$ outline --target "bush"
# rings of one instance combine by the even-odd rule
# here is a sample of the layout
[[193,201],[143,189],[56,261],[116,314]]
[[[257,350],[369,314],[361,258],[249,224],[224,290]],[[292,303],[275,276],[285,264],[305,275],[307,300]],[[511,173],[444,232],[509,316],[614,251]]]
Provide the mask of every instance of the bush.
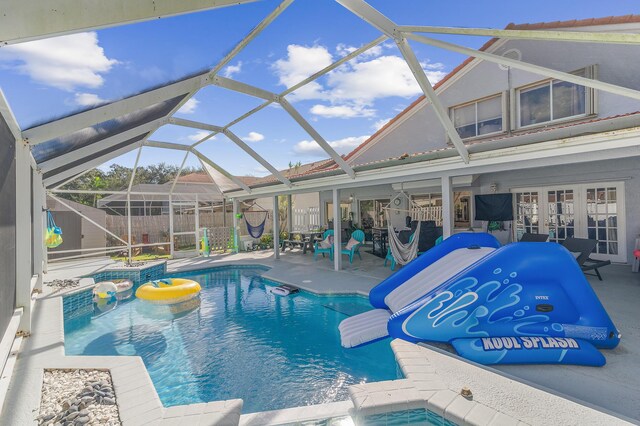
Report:
[[260,240],[260,244],[261,248],[268,248],[272,247],[273,241],[273,235],[270,233],[265,233],[261,236]]

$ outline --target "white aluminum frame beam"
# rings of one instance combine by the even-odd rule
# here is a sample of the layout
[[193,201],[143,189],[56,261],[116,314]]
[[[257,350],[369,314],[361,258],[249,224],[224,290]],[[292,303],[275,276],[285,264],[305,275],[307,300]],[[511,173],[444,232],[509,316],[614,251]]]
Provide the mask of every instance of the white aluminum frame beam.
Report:
[[242,149],[269,171],[281,182],[290,188],[293,184],[279,171],[266,160],[262,157],[249,146],[240,138],[236,135],[229,129],[225,129],[223,133],[238,146]]
[[251,31],[248,35],[244,38],[210,71],[210,76],[214,76],[237,55],[254,39],[284,11],[292,4],[293,0],[283,0],[272,12],[255,27]]
[[127,191],[129,193],[131,192],[136,175],[138,166],[142,151],[144,145],[138,149],[138,154],[137,152],[136,158],[132,171]]
[[110,160],[137,148],[143,145],[144,140],[141,140],[130,145],[120,148],[109,153],[93,159],[70,169],[48,177],[44,179],[45,186],[47,187],[55,183],[68,179],[81,173],[87,170],[92,169]]
[[[191,148],[191,152],[199,158],[203,162],[207,164],[232,181],[241,188],[250,194],[252,191],[244,182],[235,176],[231,174],[221,167],[214,162],[195,148]],[[210,175],[210,176],[215,183],[214,177]]]
[[168,122],[177,125],[211,131],[213,132],[222,133],[274,175],[279,180],[286,185],[290,187],[292,184],[285,176],[255,151],[239,137],[230,130],[218,126],[187,120],[176,118],[171,118]]
[[[185,155],[178,171],[174,179],[171,187],[169,192],[170,192],[171,196],[174,192],[175,187],[183,170],[190,153],[190,151],[187,151]],[[197,195],[196,193],[196,197],[197,199]]]
[[[292,106],[286,99],[268,91],[241,82],[218,76],[213,77],[213,84],[230,90],[271,101],[280,103],[282,106],[291,116],[327,153],[340,167],[343,171],[353,178],[355,177],[355,173],[351,167],[344,160]],[[229,128],[219,128],[228,136]],[[262,165],[271,171],[272,166]],[[277,178],[282,181],[281,177]]]
[[127,140],[143,134],[147,134],[147,136],[157,128],[159,124],[165,120],[160,119],[145,124],[96,142],[86,146],[78,148],[65,154],[63,154],[39,164],[38,168],[45,173],[82,159],[96,152],[111,148]]
[[356,175],[353,169],[314,128],[307,120],[303,118],[301,114],[284,98],[280,98],[280,103],[283,108],[315,141],[336,163],[343,171],[353,179],[354,179]]
[[426,26],[398,26],[399,32],[410,32],[440,34],[466,35],[471,36],[484,36],[508,39],[516,39],[546,41],[579,42],[591,42],[609,44],[640,44],[640,34],[634,33],[621,33],[582,31],[536,30],[500,29]]
[[[545,77],[552,78],[600,90],[614,94],[640,100],[640,91],[572,74],[509,58],[443,41],[423,36],[410,33],[404,33],[405,37],[421,43],[441,48],[502,65],[534,73]],[[350,0],[337,0],[340,1],[352,1]]]
[[129,246],[129,243],[104,227],[96,222],[92,219],[86,215],[76,209],[49,191],[48,195],[61,204],[72,211],[77,214],[84,219],[88,221],[114,238]]
[[[389,38],[383,35],[377,38],[371,42],[359,48],[335,62],[326,67],[287,89],[277,96],[281,98],[304,86],[331,71],[343,64],[353,59],[363,53],[388,39]],[[262,104],[230,122],[223,128],[228,128],[240,122],[268,106],[275,101],[267,100]]]
[[278,102],[278,96],[273,93],[255,86],[220,76],[214,76],[212,79],[212,84],[223,88],[266,100],[274,102]]
[[0,45],[12,44],[44,38],[139,22],[245,3],[253,2],[256,0],[184,0],[177,2],[173,0],[138,0],[133,2],[128,0],[92,1],[79,2],[75,0],[48,0],[45,8],[39,1],[3,0],[3,12],[0,16]]
[[469,163],[469,154],[467,149],[459,135],[445,108],[440,101],[413,51],[404,36],[399,32],[396,24],[363,0],[337,0],[340,4],[353,13],[394,40],[415,77],[425,96],[432,105],[437,117],[441,123],[454,146],[465,163]]
[[149,139],[145,141],[144,146],[167,149],[171,150],[186,151],[190,151],[190,146],[171,142],[158,141],[154,140],[149,140]]
[[54,187],[53,190],[57,190],[69,183],[90,172],[93,169],[88,169],[62,182]]
[[171,124],[179,126],[204,130],[220,133],[223,129],[219,126],[217,126],[200,122],[179,118],[173,117],[168,118],[168,124]]
[[182,102],[188,101],[189,95],[208,84],[209,76],[205,73],[200,75],[146,92],[75,114],[22,131],[22,138],[32,145],[38,144],[61,136],[70,134],[78,130],[128,114],[181,95],[186,95]]

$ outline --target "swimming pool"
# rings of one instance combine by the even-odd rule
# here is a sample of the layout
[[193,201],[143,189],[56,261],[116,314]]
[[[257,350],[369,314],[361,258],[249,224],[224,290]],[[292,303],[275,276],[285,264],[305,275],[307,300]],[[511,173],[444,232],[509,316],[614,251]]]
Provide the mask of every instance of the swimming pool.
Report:
[[198,281],[202,287],[200,298],[172,308],[172,312],[161,306],[152,306],[134,297],[117,302],[116,306],[98,305],[80,315],[65,314],[65,350],[67,355],[137,355],[142,357],[162,402],[168,406],[237,398],[244,399],[244,413],[348,400],[348,386],[362,382],[389,380],[402,377],[388,341],[377,342],[357,349],[342,349],[337,326],[344,318],[371,309],[367,299],[359,296],[320,296],[305,292],[286,297],[273,296],[268,290],[277,284],[260,277],[267,268],[251,267],[220,267],[212,269],[171,274],[172,277],[185,277]]

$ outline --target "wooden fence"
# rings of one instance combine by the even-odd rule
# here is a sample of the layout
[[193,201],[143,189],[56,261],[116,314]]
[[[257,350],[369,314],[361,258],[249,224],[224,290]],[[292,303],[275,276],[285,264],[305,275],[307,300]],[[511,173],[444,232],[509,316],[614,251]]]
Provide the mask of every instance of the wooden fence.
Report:
[[293,230],[298,232],[303,231],[320,228],[320,211],[319,207],[312,207],[305,209],[292,209],[293,216],[292,219]]
[[421,208],[414,207],[410,209],[410,215],[412,220],[427,221],[435,221],[437,226],[442,226],[442,206],[429,206],[427,207],[419,207]]

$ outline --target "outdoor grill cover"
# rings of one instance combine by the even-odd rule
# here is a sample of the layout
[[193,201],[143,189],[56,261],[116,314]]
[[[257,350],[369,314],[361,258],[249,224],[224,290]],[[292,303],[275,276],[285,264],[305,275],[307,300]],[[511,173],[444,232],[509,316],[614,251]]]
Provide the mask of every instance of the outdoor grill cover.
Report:
[[486,221],[509,221],[513,220],[513,214],[512,193],[504,193],[501,194],[475,195],[475,220]]

